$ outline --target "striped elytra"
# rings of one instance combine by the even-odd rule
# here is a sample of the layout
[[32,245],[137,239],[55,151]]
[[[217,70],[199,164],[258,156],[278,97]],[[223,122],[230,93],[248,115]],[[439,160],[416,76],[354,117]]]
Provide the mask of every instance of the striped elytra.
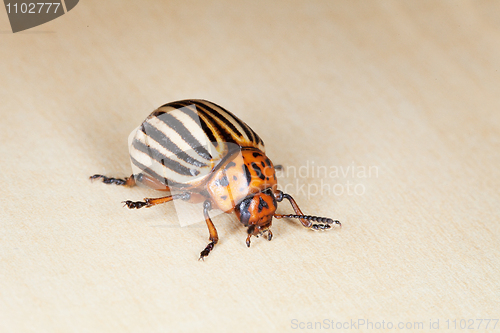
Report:
[[[182,200],[194,203],[203,201],[203,214],[210,234],[209,238],[210,242],[200,254],[200,259],[206,258],[218,242],[218,235],[209,213],[212,208],[217,208],[227,213],[234,213],[236,217],[247,230],[246,244],[250,247],[250,237],[265,234],[270,241],[273,236],[270,229],[273,218],[298,218],[303,226],[312,230],[328,230],[334,224],[340,225],[340,221],[313,216],[304,215],[293,198],[279,190],[274,165],[266,155],[263,141],[248,125],[233,114],[216,104],[205,100],[183,100],[166,104],[151,113],[138,128],[133,131],[129,138],[129,151],[133,172],[132,176],[124,179],[95,175],[90,179],[102,179],[104,183],[131,186],[140,183],[151,188],[162,191],[171,191],[170,195],[159,198],[146,198],[142,201],[124,201],[128,209],[148,207],[174,200]],[[277,204],[287,198],[296,214],[290,215],[276,214]]]
[[132,164],[136,169],[137,173],[145,173],[167,185],[177,184],[192,185],[202,182],[221,161],[229,154],[242,148],[253,148],[264,152],[264,144],[260,137],[246,124],[228,111],[213,103],[202,100],[184,100],[163,105],[152,113],[136,130],[129,149]]

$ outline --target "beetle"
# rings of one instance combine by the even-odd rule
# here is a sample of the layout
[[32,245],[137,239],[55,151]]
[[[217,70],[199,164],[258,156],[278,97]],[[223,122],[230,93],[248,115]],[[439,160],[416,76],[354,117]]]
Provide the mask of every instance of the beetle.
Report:
[[[216,104],[205,100],[193,99],[172,102],[164,105],[152,112],[137,129],[133,131],[129,139],[130,158],[134,173],[128,178],[113,178],[98,174],[91,176],[91,180],[100,179],[107,184],[123,185],[130,187],[139,184],[161,191],[170,191],[170,195],[158,198],[146,198],[142,201],[124,201],[125,206],[131,209],[139,209],[169,202],[173,200],[182,200],[193,203],[203,203],[203,215],[209,231],[209,243],[200,254],[200,259],[207,257],[219,240],[217,231],[209,215],[210,209],[217,208],[226,213],[234,213],[236,217],[247,229],[246,245],[250,247],[251,237],[266,234],[269,242],[273,235],[270,229],[273,218],[298,218],[304,227],[314,230],[328,230],[334,225],[341,225],[340,221],[322,217],[304,215],[294,199],[277,188],[276,168],[266,155],[263,141],[249,126],[230,112]],[[289,201],[295,213],[286,215],[276,214],[277,204],[285,199]]]

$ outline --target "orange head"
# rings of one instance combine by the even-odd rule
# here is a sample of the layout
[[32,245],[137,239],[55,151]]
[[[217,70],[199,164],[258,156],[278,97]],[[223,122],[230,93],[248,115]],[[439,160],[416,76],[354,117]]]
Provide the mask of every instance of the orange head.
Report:
[[272,219],[277,209],[277,201],[271,189],[267,189],[264,191],[248,196],[235,207],[235,211],[237,218],[241,221],[244,226],[248,227],[248,234],[257,236],[268,230],[272,223]]
[[225,212],[235,212],[237,217],[248,229],[248,234],[257,235],[269,228],[276,210],[277,202],[274,193],[277,189],[277,180],[274,167],[269,158],[261,151],[254,149],[245,149],[234,154],[219,169],[210,180],[207,185],[207,189],[215,206]]

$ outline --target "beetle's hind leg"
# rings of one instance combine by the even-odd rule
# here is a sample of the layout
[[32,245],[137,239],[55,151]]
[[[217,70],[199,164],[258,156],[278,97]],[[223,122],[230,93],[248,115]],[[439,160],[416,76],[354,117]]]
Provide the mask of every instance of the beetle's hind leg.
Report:
[[208,200],[204,202],[204,213],[205,221],[206,221],[210,236],[209,237],[210,242],[200,254],[200,256],[199,260],[204,260],[204,258],[208,256],[218,242],[218,236],[217,231],[208,213],[211,209],[211,204]]
[[129,209],[138,209],[144,207],[151,207],[155,205],[166,203],[171,201],[180,199],[186,201],[190,199],[190,194],[186,192],[186,193],[175,194],[173,195],[157,198],[144,198],[144,201],[136,201],[136,202],[128,200],[123,202]]
[[[307,228],[314,230],[319,230],[323,231],[326,230],[331,229],[332,225],[339,225],[341,228],[341,223],[337,220],[333,220],[329,218],[313,216],[305,215],[299,215],[289,214],[285,215],[279,214],[275,214],[274,217],[278,219],[285,218],[296,218],[301,220],[303,219],[308,221],[309,225],[303,225]],[[309,221],[320,222],[322,223],[313,223]]]
[[102,179],[102,182],[106,184],[111,184],[122,185],[130,187],[132,187],[136,185],[135,179],[134,178],[134,174],[129,177],[123,179],[119,178],[113,178],[98,174],[96,174],[92,176],[91,175],[90,180]]

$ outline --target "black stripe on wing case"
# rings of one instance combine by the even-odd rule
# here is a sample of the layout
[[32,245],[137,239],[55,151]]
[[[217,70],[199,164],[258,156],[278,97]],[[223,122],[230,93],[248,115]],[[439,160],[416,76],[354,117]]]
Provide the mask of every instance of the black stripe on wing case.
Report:
[[235,120],[238,122],[245,132],[247,136],[250,141],[258,143],[256,138],[258,137],[253,130],[251,130],[249,126],[239,119],[235,117]]
[[184,124],[172,115],[168,113],[164,113],[156,118],[163,122],[171,128],[180,135],[183,140],[195,151],[202,157],[208,160],[212,159],[211,155],[192,134],[184,125]]
[[[223,122],[227,127],[231,129],[232,133],[233,131],[237,136],[241,137],[241,132],[232,124],[230,120],[229,120],[222,114],[216,110],[210,107],[209,105],[204,104],[200,107],[208,114],[212,114],[212,118],[216,118]],[[230,116],[229,112],[227,114]]]
[[211,124],[212,128],[216,129],[219,135],[222,139],[224,143],[229,143],[238,142],[240,138],[230,132],[224,124],[220,124],[217,120],[218,118],[216,117],[211,113],[204,110],[203,114],[204,114],[207,119],[207,123],[208,122]]
[[190,169],[171,159],[167,157],[153,148],[147,146],[143,143],[135,139],[132,144],[134,148],[148,155],[149,157],[158,162],[167,168],[179,174],[189,176],[197,176],[201,171],[194,169]]
[[[160,108],[165,107],[172,107],[177,109],[194,103],[190,100],[180,100],[182,101],[177,101],[168,103],[161,106]],[[165,113],[165,111],[158,111],[161,115],[161,113]]]
[[131,156],[130,155],[131,161],[131,162],[143,172],[151,176],[155,179],[159,181],[163,184],[166,185],[167,183],[167,179],[159,175],[153,170],[139,162],[134,158]]
[[139,162],[131,156],[131,162],[137,167],[144,173],[149,175],[163,184],[170,187],[171,188],[179,188],[192,186],[189,184],[178,183],[164,177],[158,175],[155,171]]
[[258,139],[257,141],[258,136],[256,134],[249,126],[236,116],[224,108],[212,102],[209,102],[212,104],[223,110],[237,122],[244,131],[250,141],[257,143]]
[[146,121],[142,124],[141,129],[144,134],[148,137],[157,142],[164,148],[174,154],[180,159],[188,163],[198,167],[206,167],[206,164],[192,157],[182,150],[161,131]]
[[[216,147],[218,146],[218,143],[214,135],[214,134],[202,117],[200,117],[196,111],[192,110],[189,106],[185,106],[180,109],[179,110],[184,113],[190,117],[197,123],[200,125],[203,132],[208,138],[211,143]],[[189,104],[194,106],[195,107],[197,106],[193,103]]]

